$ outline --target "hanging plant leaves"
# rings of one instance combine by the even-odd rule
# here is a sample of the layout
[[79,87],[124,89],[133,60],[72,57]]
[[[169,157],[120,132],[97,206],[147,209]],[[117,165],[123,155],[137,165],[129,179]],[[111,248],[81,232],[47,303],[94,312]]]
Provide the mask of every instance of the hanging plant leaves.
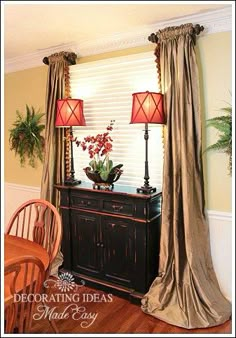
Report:
[[206,150],[214,150],[221,151],[225,153],[229,156],[229,161],[228,166],[229,174],[232,175],[232,106],[228,106],[221,109],[225,114],[225,115],[220,116],[212,118],[207,120],[208,123],[207,126],[211,126],[217,129],[219,133],[218,138],[218,140],[213,144],[207,147]]
[[24,166],[27,160],[30,166],[35,167],[38,158],[42,163],[43,159],[45,139],[41,134],[44,129],[45,129],[45,125],[41,123],[41,119],[45,114],[38,111],[36,112],[34,107],[30,107],[26,104],[26,114],[25,116],[17,110],[16,113],[17,117],[15,122],[13,124],[13,128],[9,130],[10,132],[9,140],[10,146],[10,150],[14,150],[16,155],[19,155],[20,161],[21,166]]

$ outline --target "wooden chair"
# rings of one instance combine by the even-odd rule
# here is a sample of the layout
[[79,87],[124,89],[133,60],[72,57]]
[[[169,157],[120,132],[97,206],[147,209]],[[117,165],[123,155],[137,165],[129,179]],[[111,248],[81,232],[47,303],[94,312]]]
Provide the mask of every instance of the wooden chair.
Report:
[[49,267],[47,271],[47,276],[49,276],[52,264],[59,250],[61,242],[62,232],[61,216],[55,207],[49,202],[45,200],[41,199],[33,199],[26,202],[19,206],[13,214],[8,224],[6,232],[8,234],[24,238],[35,242],[39,244],[46,249],[49,255]]
[[[61,216],[55,207],[48,201],[41,199],[34,199],[27,201],[17,208],[13,214],[8,224],[6,232],[8,234],[20,237],[36,242],[46,249],[49,255],[49,266],[46,272],[45,279],[49,277],[52,265],[53,262],[60,248],[62,233],[62,229]],[[54,320],[50,319],[49,321],[55,333],[58,333],[58,329]],[[48,290],[43,290],[48,294]]]
[[[34,295],[41,293],[43,284],[45,277],[45,269],[43,264],[39,258],[31,256],[23,256],[11,259],[5,264],[4,275],[5,280],[4,299],[5,332],[6,333],[26,333],[30,332],[33,316],[35,306]],[[28,295],[30,295],[30,299],[28,299]],[[25,298],[23,300],[23,294]]]

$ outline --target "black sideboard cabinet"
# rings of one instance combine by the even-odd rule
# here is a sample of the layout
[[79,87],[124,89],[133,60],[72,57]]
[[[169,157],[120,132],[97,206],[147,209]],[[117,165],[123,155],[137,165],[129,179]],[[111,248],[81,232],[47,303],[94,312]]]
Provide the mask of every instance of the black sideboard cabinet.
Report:
[[60,269],[61,272],[68,272],[73,275],[77,283],[84,281],[86,285],[100,289],[128,299],[136,304],[148,290],[158,271],[161,213],[161,190],[148,195],[137,193],[134,187],[115,186],[111,191],[93,189],[92,184],[83,183],[76,186],[67,186],[58,184],[54,186],[60,191],[60,205],[63,227],[62,250],[64,261]]

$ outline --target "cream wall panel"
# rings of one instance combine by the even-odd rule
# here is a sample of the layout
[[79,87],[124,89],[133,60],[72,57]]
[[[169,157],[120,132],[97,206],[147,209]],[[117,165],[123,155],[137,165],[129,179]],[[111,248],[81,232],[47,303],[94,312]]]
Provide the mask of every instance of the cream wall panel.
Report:
[[232,227],[232,214],[218,211],[208,210],[207,214],[208,216],[210,238],[210,242],[212,258],[214,268],[218,281],[220,287],[222,292],[227,299],[232,300],[232,284],[233,286],[232,277],[233,279],[232,272],[233,263],[232,260],[232,250],[234,246],[232,247],[234,239]]
[[23,203],[28,200],[38,198],[40,198],[40,188],[38,187],[25,186],[16,184],[9,183],[5,183],[5,187],[4,206],[4,229],[6,229],[6,227],[9,221],[11,216],[16,209]]

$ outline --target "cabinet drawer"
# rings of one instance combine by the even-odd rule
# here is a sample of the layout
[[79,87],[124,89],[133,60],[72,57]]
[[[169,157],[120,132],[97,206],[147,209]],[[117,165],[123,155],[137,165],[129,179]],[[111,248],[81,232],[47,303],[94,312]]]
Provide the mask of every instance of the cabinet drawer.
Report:
[[133,201],[125,200],[103,200],[103,207],[102,209],[106,212],[108,212],[116,214],[131,216],[133,216],[134,212],[134,204],[131,202]]
[[99,208],[99,200],[98,200],[94,198],[93,199],[91,195],[81,194],[71,194],[71,207],[89,209],[94,210],[98,210]]

